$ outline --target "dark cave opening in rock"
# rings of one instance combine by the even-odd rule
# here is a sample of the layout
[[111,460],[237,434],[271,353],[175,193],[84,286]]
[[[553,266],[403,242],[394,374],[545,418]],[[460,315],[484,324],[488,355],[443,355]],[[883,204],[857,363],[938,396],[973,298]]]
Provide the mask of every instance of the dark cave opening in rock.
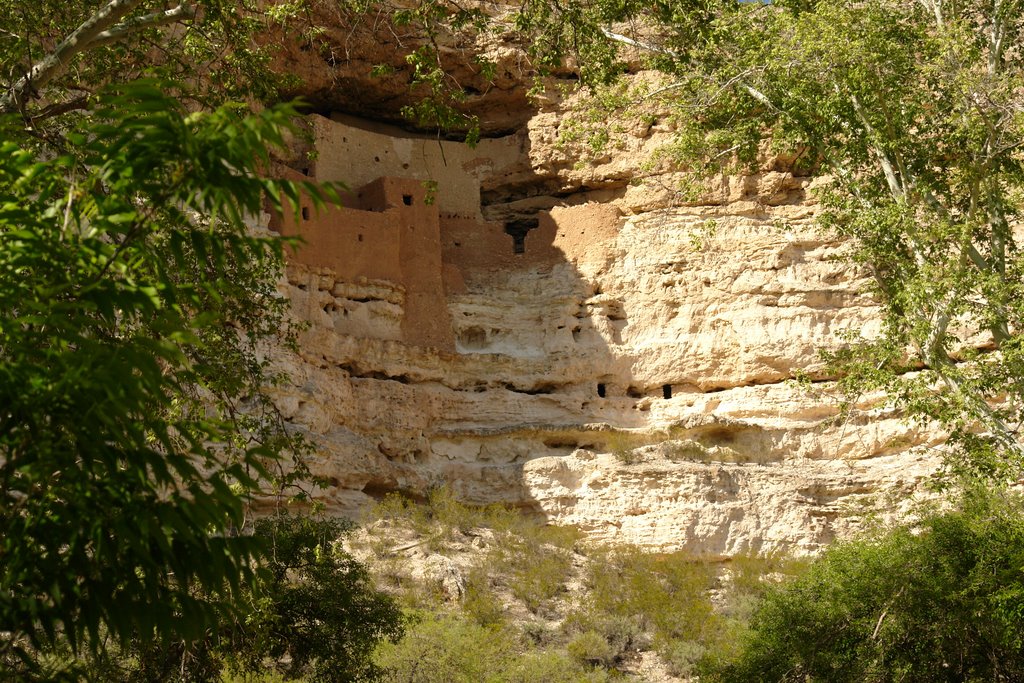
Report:
[[531,219],[523,219],[506,222],[505,227],[505,233],[513,237],[513,251],[516,255],[525,253],[525,239],[528,232],[538,227],[539,223],[538,219],[535,218]]

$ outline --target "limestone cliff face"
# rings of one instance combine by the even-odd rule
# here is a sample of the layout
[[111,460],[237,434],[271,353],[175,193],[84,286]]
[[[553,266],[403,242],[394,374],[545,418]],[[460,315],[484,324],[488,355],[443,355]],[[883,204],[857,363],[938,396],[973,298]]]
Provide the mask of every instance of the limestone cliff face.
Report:
[[[301,171],[320,180],[344,180],[354,191],[346,206],[274,220],[272,229],[305,237],[307,243],[290,257],[284,289],[298,318],[308,321],[299,355],[276,354],[294,383],[280,391],[279,403],[287,418],[317,444],[313,468],[332,482],[317,494],[336,511],[350,513],[390,490],[420,493],[444,484],[469,503],[505,502],[542,514],[553,523],[578,525],[596,538],[724,556],[747,550],[811,551],[856,528],[869,510],[897,511],[937,464],[929,448],[938,437],[908,426],[864,400],[864,411],[842,420],[819,367],[818,350],[836,345],[840,330],[873,330],[877,313],[860,274],[842,259],[843,246],[816,232],[808,182],[774,161],[753,177],[724,178],[699,205],[674,203],[672,174],[640,171],[641,162],[669,133],[655,125],[638,130],[602,159],[587,160],[557,143],[558,109],[536,113],[516,133],[483,140],[475,149],[345,117],[311,117],[316,155]],[[819,380],[807,386],[792,381],[800,373]]]

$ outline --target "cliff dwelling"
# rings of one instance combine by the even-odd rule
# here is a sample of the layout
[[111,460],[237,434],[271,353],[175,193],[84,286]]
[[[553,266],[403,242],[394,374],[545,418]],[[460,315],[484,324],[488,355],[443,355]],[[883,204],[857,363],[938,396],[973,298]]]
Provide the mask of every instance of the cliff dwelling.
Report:
[[[491,221],[483,219],[479,205],[470,201],[480,195],[479,183],[466,168],[479,159],[463,161],[461,170],[447,166],[442,181],[404,176],[381,175],[345,195],[342,205],[317,208],[306,202],[300,208],[298,220],[293,212],[273,217],[270,227],[284,235],[301,237],[303,243],[288,254],[291,262],[328,270],[340,281],[386,281],[401,289],[404,297],[400,340],[406,343],[451,352],[456,351],[456,336],[446,302],[449,296],[466,292],[468,283],[503,272],[545,269],[571,256],[564,250],[585,240],[587,228],[592,235],[614,235],[620,219],[615,208],[590,204],[536,213],[534,217]],[[350,158],[352,150],[395,145],[395,140],[321,119],[317,121],[317,156],[327,161],[296,171],[281,167],[278,173],[298,179],[332,180],[333,158]],[[394,169],[394,161],[402,157],[389,148],[374,154],[374,167],[382,173],[409,173],[408,162]],[[485,349],[485,340],[470,332],[466,334],[468,352]]]
[[[636,162],[658,138],[635,138],[635,153],[579,168],[549,143],[557,118],[540,115],[529,130],[482,140],[476,148],[342,116],[309,118],[314,140],[311,157],[286,172],[294,177],[347,183],[344,205],[318,209],[311,203],[271,221],[271,228],[304,241],[288,255],[287,292],[298,317],[308,322],[297,357],[283,362],[295,385],[281,391],[282,412],[316,447],[315,471],[333,483],[316,494],[333,510],[352,514],[393,489],[420,494],[444,485],[467,503],[510,503],[560,524],[577,524],[591,536],[723,557],[747,549],[813,551],[859,522],[836,511],[885,491],[908,491],[935,466],[930,454],[909,449],[927,437],[888,415],[860,425],[831,425],[836,410],[791,382],[797,371],[814,373],[837,328],[871,329],[875,304],[860,291],[860,275],[835,260],[840,246],[816,233],[800,179],[774,172],[725,182],[718,195],[693,205],[671,205],[659,177],[631,184]],[[713,236],[693,239],[710,219],[718,226]],[[771,206],[781,187],[790,187],[787,203]]]

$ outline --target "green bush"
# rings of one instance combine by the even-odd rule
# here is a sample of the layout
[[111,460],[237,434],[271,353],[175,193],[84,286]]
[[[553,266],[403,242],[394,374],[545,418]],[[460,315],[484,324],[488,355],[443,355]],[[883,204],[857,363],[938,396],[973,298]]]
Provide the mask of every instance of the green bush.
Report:
[[109,648],[67,675],[66,679],[150,683],[169,681],[211,682],[234,676],[249,680],[302,680],[312,683],[377,680],[381,673],[372,660],[373,649],[382,641],[399,639],[404,630],[404,617],[391,597],[374,589],[366,569],[337,546],[337,539],[348,526],[336,520],[284,515],[257,520],[255,536],[266,543],[270,550],[264,563],[258,568],[254,585],[242,588],[239,603],[243,607],[198,641],[136,639],[123,648]]
[[[400,642],[381,645],[376,652],[375,661],[385,673],[384,680],[390,683],[606,683],[610,675],[587,664],[585,658],[551,650],[521,652],[530,643],[523,643],[507,628],[485,627],[454,616],[435,614],[422,614]],[[593,644],[600,648],[601,636]]]
[[527,654],[517,659],[503,678],[503,682],[512,683],[604,683],[610,680],[609,672],[582,665],[568,656],[558,652],[546,651]]
[[[603,612],[589,611],[570,614],[563,623],[562,627],[565,633],[569,635],[569,652],[580,660],[599,664],[607,667],[622,661],[635,651],[646,649],[650,644],[650,640],[642,625],[643,619],[642,615],[607,614]],[[587,652],[597,655],[606,650],[607,654],[598,659],[584,656]],[[605,646],[598,646],[590,634],[597,634],[602,640]]]
[[861,540],[833,546],[800,577],[770,592],[754,615],[753,627],[740,654],[727,664],[707,668],[710,680],[743,682],[757,680],[844,683],[858,681],[1024,681],[1024,508],[1020,497],[974,489],[965,495],[956,510],[926,515],[914,528],[901,527]]
[[715,581],[715,570],[709,563],[696,560],[684,553],[656,554],[644,552],[638,548],[628,547],[605,552],[593,559],[589,569],[590,609],[598,613],[641,619],[641,626],[653,632],[655,639],[699,639],[704,632],[715,625],[716,616],[708,594]]
[[466,581],[466,587],[462,602],[462,611],[480,626],[489,627],[501,626],[505,621],[505,609],[491,584],[487,565],[480,567],[474,567],[468,574]]
[[487,628],[452,616],[430,615],[424,617],[409,629],[404,638],[396,643],[387,643],[380,646],[375,654],[375,662],[384,672],[384,680],[393,683],[495,683],[501,680],[500,673],[509,666],[514,656],[512,638],[502,629]]
[[372,663],[371,653],[380,641],[397,639],[403,634],[404,619],[393,599],[374,589],[367,569],[337,546],[337,538],[349,527],[336,520],[283,515],[256,521],[256,535],[269,543],[271,552],[260,582],[252,593],[252,610],[230,630],[230,640],[222,641],[220,646],[236,671],[257,672],[273,667],[292,679],[301,676],[312,682],[375,680],[380,673]]
[[566,649],[571,657],[581,663],[606,667],[610,667],[620,659],[623,653],[621,649],[615,646],[601,633],[595,630],[587,630],[575,636],[568,642]]
[[543,544],[519,539],[505,543],[500,550],[501,559],[510,573],[509,586],[514,596],[525,604],[531,612],[537,613],[562,591],[572,567],[571,559],[566,551]]
[[698,664],[706,658],[709,648],[703,644],[688,640],[675,640],[662,643],[658,650],[659,657],[672,675],[687,678],[693,677],[698,671]]

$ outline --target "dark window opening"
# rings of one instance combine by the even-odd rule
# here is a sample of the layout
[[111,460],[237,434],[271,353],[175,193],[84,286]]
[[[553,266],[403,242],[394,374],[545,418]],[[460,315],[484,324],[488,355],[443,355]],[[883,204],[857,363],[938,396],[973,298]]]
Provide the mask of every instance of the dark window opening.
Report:
[[522,219],[505,223],[505,233],[510,235],[513,239],[513,253],[518,254],[525,253],[525,240],[526,236],[529,231],[538,227],[539,223],[538,219]]
[[413,196],[410,194],[403,194],[403,197],[402,197],[404,205],[409,206],[413,205]]
[[310,216],[309,208],[307,207],[303,207],[301,213],[303,221],[304,220],[309,220]]
[[359,242],[363,242],[364,238],[363,234],[359,234],[357,235],[357,239]]
[[600,398],[606,398],[606,385],[600,382],[597,386],[597,393]]
[[304,167],[299,169],[301,173],[305,176],[309,176],[309,171],[310,171],[309,167]]
[[663,398],[666,399],[672,399],[672,384],[666,384],[662,386]]

